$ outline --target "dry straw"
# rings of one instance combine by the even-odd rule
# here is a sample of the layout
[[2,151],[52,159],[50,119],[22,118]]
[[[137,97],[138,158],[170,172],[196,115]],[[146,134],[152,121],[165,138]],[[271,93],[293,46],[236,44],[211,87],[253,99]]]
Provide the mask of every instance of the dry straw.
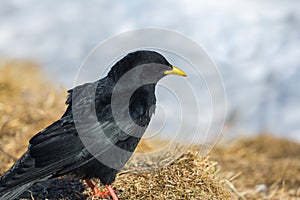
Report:
[[[296,199],[300,199],[300,145],[292,142],[267,136],[261,136],[257,138],[241,140],[230,145],[215,148],[209,157],[199,158],[197,149],[191,149],[170,165],[148,172],[138,173],[128,170],[124,170],[119,173],[113,186],[120,190],[119,195],[120,199]],[[65,108],[64,102],[66,94],[64,89],[53,86],[50,81],[45,80],[45,77],[35,63],[24,61],[15,61],[11,62],[0,62],[0,175],[14,163],[14,158],[18,157],[26,150],[29,138],[37,132],[61,116]],[[90,189],[86,188],[83,181],[64,177],[35,185],[23,198],[28,199],[86,199],[91,193]],[[138,148],[149,152],[156,145],[143,143]],[[94,180],[97,184],[100,180]]]

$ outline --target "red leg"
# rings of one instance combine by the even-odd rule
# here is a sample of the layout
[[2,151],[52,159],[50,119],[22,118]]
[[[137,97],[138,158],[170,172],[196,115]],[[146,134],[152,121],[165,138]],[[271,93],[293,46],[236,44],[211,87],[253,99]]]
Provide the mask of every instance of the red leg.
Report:
[[89,187],[93,190],[94,194],[90,196],[92,198],[93,196],[97,196],[101,198],[107,198],[108,194],[109,195],[111,196],[113,200],[118,200],[118,198],[115,192],[110,185],[106,185],[106,191],[103,192],[98,189],[89,179],[85,179],[86,182]]
[[106,185],[106,189],[109,191],[110,195],[111,196],[113,200],[118,200],[118,198],[115,192],[112,188],[111,185]]
[[92,198],[93,196],[97,196],[101,198],[106,198],[108,194],[109,196],[110,192],[111,191],[105,191],[103,192],[98,189],[89,179],[85,179],[86,182],[89,187],[93,190],[94,194],[89,197]]

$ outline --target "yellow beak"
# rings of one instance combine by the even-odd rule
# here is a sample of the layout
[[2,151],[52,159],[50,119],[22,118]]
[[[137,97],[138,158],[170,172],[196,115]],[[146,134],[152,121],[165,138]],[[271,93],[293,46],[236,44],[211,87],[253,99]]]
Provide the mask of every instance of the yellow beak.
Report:
[[184,72],[180,69],[174,66],[173,65],[171,70],[169,70],[165,71],[164,74],[169,75],[169,74],[178,75],[186,77],[188,75],[184,74],[186,73]]

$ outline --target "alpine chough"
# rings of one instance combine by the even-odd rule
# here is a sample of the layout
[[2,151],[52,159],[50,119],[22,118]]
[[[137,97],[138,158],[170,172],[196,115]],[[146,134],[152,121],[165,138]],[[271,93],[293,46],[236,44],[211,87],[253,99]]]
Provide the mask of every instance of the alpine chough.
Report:
[[[110,185],[114,180],[117,173],[126,163],[135,149],[146,129],[154,112],[156,103],[155,90],[156,83],[167,74],[186,76],[184,72],[172,65],[159,53],[152,51],[135,51],[127,55],[115,63],[108,73],[106,77],[91,83],[86,83],[70,90],[66,101],[67,109],[60,119],[38,133],[30,139],[28,149],[0,179],[0,200],[11,200],[16,198],[35,183],[67,174],[71,174],[84,179],[93,190],[95,196],[104,197],[111,196],[114,200],[119,199]],[[106,187],[107,191],[102,192],[91,183],[90,178],[98,178]]]

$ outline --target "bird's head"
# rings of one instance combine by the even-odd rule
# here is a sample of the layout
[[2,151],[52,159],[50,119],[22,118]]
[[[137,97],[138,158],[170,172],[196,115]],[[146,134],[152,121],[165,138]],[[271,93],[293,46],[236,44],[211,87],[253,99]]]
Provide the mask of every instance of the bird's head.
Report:
[[110,76],[116,83],[122,77],[126,74],[131,74],[127,78],[131,79],[130,83],[131,82],[136,82],[137,80],[141,80],[145,81],[147,78],[155,83],[165,76],[171,74],[175,75],[186,76],[184,72],[178,68],[172,65],[160,54],[154,51],[148,51],[142,50],[144,51],[137,51],[130,53],[117,62],[112,68],[108,74],[109,78]]

